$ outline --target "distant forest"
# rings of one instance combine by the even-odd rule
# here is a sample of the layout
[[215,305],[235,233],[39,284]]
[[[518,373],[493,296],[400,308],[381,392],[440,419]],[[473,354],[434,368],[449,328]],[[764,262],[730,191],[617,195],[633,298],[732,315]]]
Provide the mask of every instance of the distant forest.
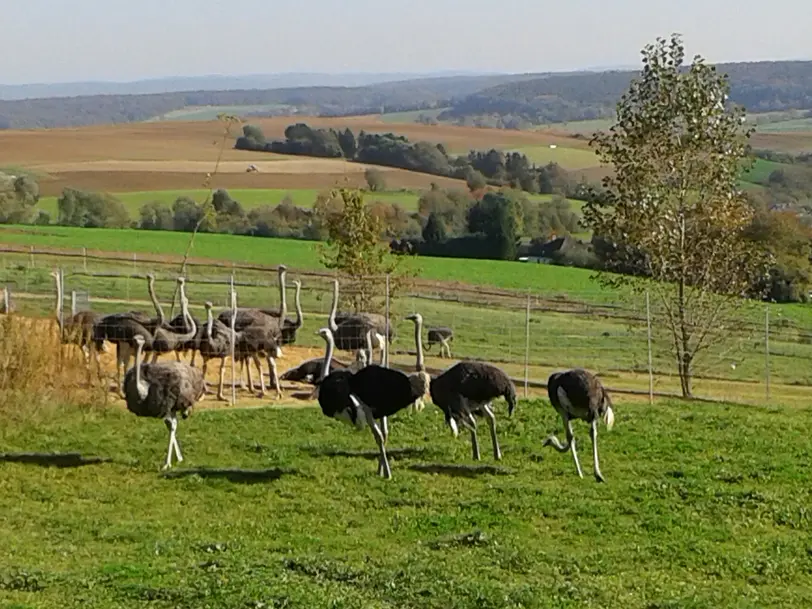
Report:
[[[203,91],[140,95],[104,95],[0,101],[0,129],[74,126],[142,121],[190,106],[275,106],[262,111],[264,115],[293,113],[328,116],[335,116],[446,108],[437,119],[463,124],[476,124],[512,128],[548,123],[612,117],[618,100],[637,72],[617,72],[443,77],[390,82],[358,87],[304,87],[263,90]],[[750,113],[812,108],[812,61],[717,64],[717,69],[731,77],[731,100],[744,106]]]

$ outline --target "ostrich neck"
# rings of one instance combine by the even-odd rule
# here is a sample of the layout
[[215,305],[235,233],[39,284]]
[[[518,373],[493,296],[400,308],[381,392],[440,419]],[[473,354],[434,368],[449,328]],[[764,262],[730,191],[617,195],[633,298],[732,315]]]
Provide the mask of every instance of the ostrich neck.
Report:
[[297,314],[295,326],[298,329],[302,327],[303,323],[303,314],[301,304],[300,294],[301,290],[301,284],[297,284],[296,287],[295,298],[296,316]]
[[181,300],[181,308],[182,314],[188,325],[189,331],[182,334],[178,334],[178,341],[187,341],[192,339],[195,337],[197,330],[196,324],[188,309],[188,302],[186,298],[184,286],[182,284],[180,288]]
[[328,376],[334,348],[334,342],[331,335],[327,340],[327,344],[326,351],[322,367],[320,378],[322,381]]
[[421,372],[425,370],[424,357],[422,342],[422,323],[415,319],[415,337],[417,358],[416,365],[417,372]]
[[371,360],[373,351],[373,346],[372,335],[373,331],[374,330],[370,329],[366,332],[366,342],[367,348],[369,355],[370,360]]
[[56,297],[55,312],[55,316],[61,333],[63,326],[62,319],[60,314],[60,310],[62,302],[62,289],[60,280],[58,272],[55,275]]
[[143,354],[143,345],[140,341],[137,345],[135,359],[135,366],[136,386],[139,397],[142,400],[146,399],[148,394],[148,384],[142,380],[141,373],[141,369]]
[[150,278],[148,282],[148,292],[156,312],[158,319],[159,326],[163,326],[165,323],[165,315],[163,310],[157,298],[154,287],[154,280]]
[[213,329],[213,314],[211,308],[207,308],[207,315],[206,336],[209,341],[213,340],[212,339]]
[[287,314],[286,285],[285,280],[286,272],[282,271],[279,276],[280,294],[280,322],[284,320]]
[[328,320],[328,326],[332,332],[336,332],[338,328],[335,318],[336,316],[338,300],[338,291],[339,293],[338,280],[334,281],[333,298],[329,315]]

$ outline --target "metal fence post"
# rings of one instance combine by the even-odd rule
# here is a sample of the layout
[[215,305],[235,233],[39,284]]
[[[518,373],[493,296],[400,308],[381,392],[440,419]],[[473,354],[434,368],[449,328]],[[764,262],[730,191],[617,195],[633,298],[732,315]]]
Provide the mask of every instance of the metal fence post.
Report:
[[[63,300],[61,296],[59,299],[59,315],[60,337],[61,340],[64,340],[64,323],[63,304]],[[61,267],[58,272],[59,274],[60,292],[63,292],[64,288],[64,275],[63,270]]]
[[35,254],[34,246],[30,246],[29,259],[29,268],[33,269],[35,265],[34,258],[34,252]]
[[71,316],[73,317],[76,315],[77,311],[77,295],[75,290],[71,290]]
[[87,248],[83,246],[82,250],[83,250],[82,256],[83,254],[83,270],[86,274],[87,272]]
[[770,333],[769,316],[769,304],[765,309],[765,388],[766,398],[769,402],[770,396],[770,358],[769,337]]
[[646,289],[646,306],[647,328],[647,338],[648,360],[649,390],[649,403],[653,405],[653,373],[652,350],[651,314],[650,307],[650,298],[649,291]]
[[528,291],[526,303],[526,325],[524,369],[524,396],[527,400],[529,393],[529,364],[530,342],[530,329],[531,307],[531,293]]
[[235,348],[235,327],[237,307],[237,296],[234,287],[234,277],[232,273],[230,280],[230,301],[232,313],[231,320],[231,370],[231,381],[232,386],[231,397],[232,406],[236,404],[236,371]]

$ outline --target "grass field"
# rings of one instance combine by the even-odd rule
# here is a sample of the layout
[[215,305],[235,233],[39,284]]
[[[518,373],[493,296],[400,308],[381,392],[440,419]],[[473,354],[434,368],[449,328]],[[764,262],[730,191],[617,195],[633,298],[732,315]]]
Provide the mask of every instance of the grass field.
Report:
[[[314,205],[319,194],[329,189],[227,189],[231,197],[240,202],[246,211],[264,205],[276,206],[286,197],[290,198],[296,206],[310,208]],[[140,208],[146,203],[156,201],[172,206],[176,199],[182,196],[190,197],[200,203],[206,200],[210,191],[204,189],[149,191],[111,193],[123,202],[132,219],[138,219]],[[367,192],[364,196],[367,203],[380,202],[400,205],[404,210],[412,212],[417,211],[421,191],[397,191]],[[54,222],[58,215],[57,196],[41,197],[38,204],[39,208],[49,213]],[[552,200],[553,195],[533,195],[524,193],[530,201],[539,203]],[[569,200],[572,209],[579,213],[583,206],[583,201]]]
[[448,108],[438,108],[434,109],[430,109],[411,111],[386,113],[379,116],[382,122],[395,124],[404,123],[411,123],[418,122],[418,119],[422,116],[426,116],[434,119]]
[[[166,446],[166,430],[158,420],[138,419],[121,409],[58,408],[30,417],[20,412],[0,430],[3,448],[0,505],[4,517],[0,529],[0,598],[4,607],[23,609],[135,607],[244,607],[557,608],[593,606],[630,609],[659,607],[759,609],[808,606],[812,601],[812,563],[806,457],[812,448],[812,417],[809,409],[693,405],[663,402],[655,408],[617,401],[615,429],[599,435],[601,466],[607,484],[594,483],[586,427],[575,424],[586,479],[577,479],[571,457],[540,447],[543,437],[562,426],[546,401],[521,402],[512,420],[496,405],[503,462],[494,463],[487,433],[481,433],[482,462],[472,462],[468,437],[453,438],[443,425],[441,411],[430,405],[420,414],[393,418],[388,446],[394,479],[377,479],[372,435],[353,431],[314,408],[199,409],[179,425],[178,438],[186,461],[164,474],[158,472]],[[39,453],[25,462],[18,454]],[[783,450],[773,450],[778,436]]]
[[263,105],[233,106],[192,106],[172,111],[144,122],[167,121],[199,121],[214,120],[222,113],[238,116],[254,113],[273,113],[277,114],[292,110],[292,107],[278,104],[267,104]]

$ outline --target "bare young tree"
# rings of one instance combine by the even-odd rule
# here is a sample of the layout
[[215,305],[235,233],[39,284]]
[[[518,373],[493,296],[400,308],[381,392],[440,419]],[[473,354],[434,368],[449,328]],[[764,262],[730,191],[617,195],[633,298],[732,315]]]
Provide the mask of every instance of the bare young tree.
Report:
[[663,312],[685,398],[691,396],[692,368],[697,355],[727,338],[723,330],[729,314],[744,303],[742,297],[766,272],[769,256],[745,236],[754,213],[737,184],[748,157],[748,139],[752,131],[744,127],[744,109],[728,103],[728,80],[697,55],[690,66],[683,66],[685,55],[680,36],[674,33],[669,42],[661,38],[642,49],[642,71],[618,103],[616,122],[608,132],[597,132],[591,142],[602,161],[612,166],[613,174],[604,179],[604,192],[585,205],[584,221],[602,243],[604,269],[597,276],[603,283],[624,284],[650,290]]

